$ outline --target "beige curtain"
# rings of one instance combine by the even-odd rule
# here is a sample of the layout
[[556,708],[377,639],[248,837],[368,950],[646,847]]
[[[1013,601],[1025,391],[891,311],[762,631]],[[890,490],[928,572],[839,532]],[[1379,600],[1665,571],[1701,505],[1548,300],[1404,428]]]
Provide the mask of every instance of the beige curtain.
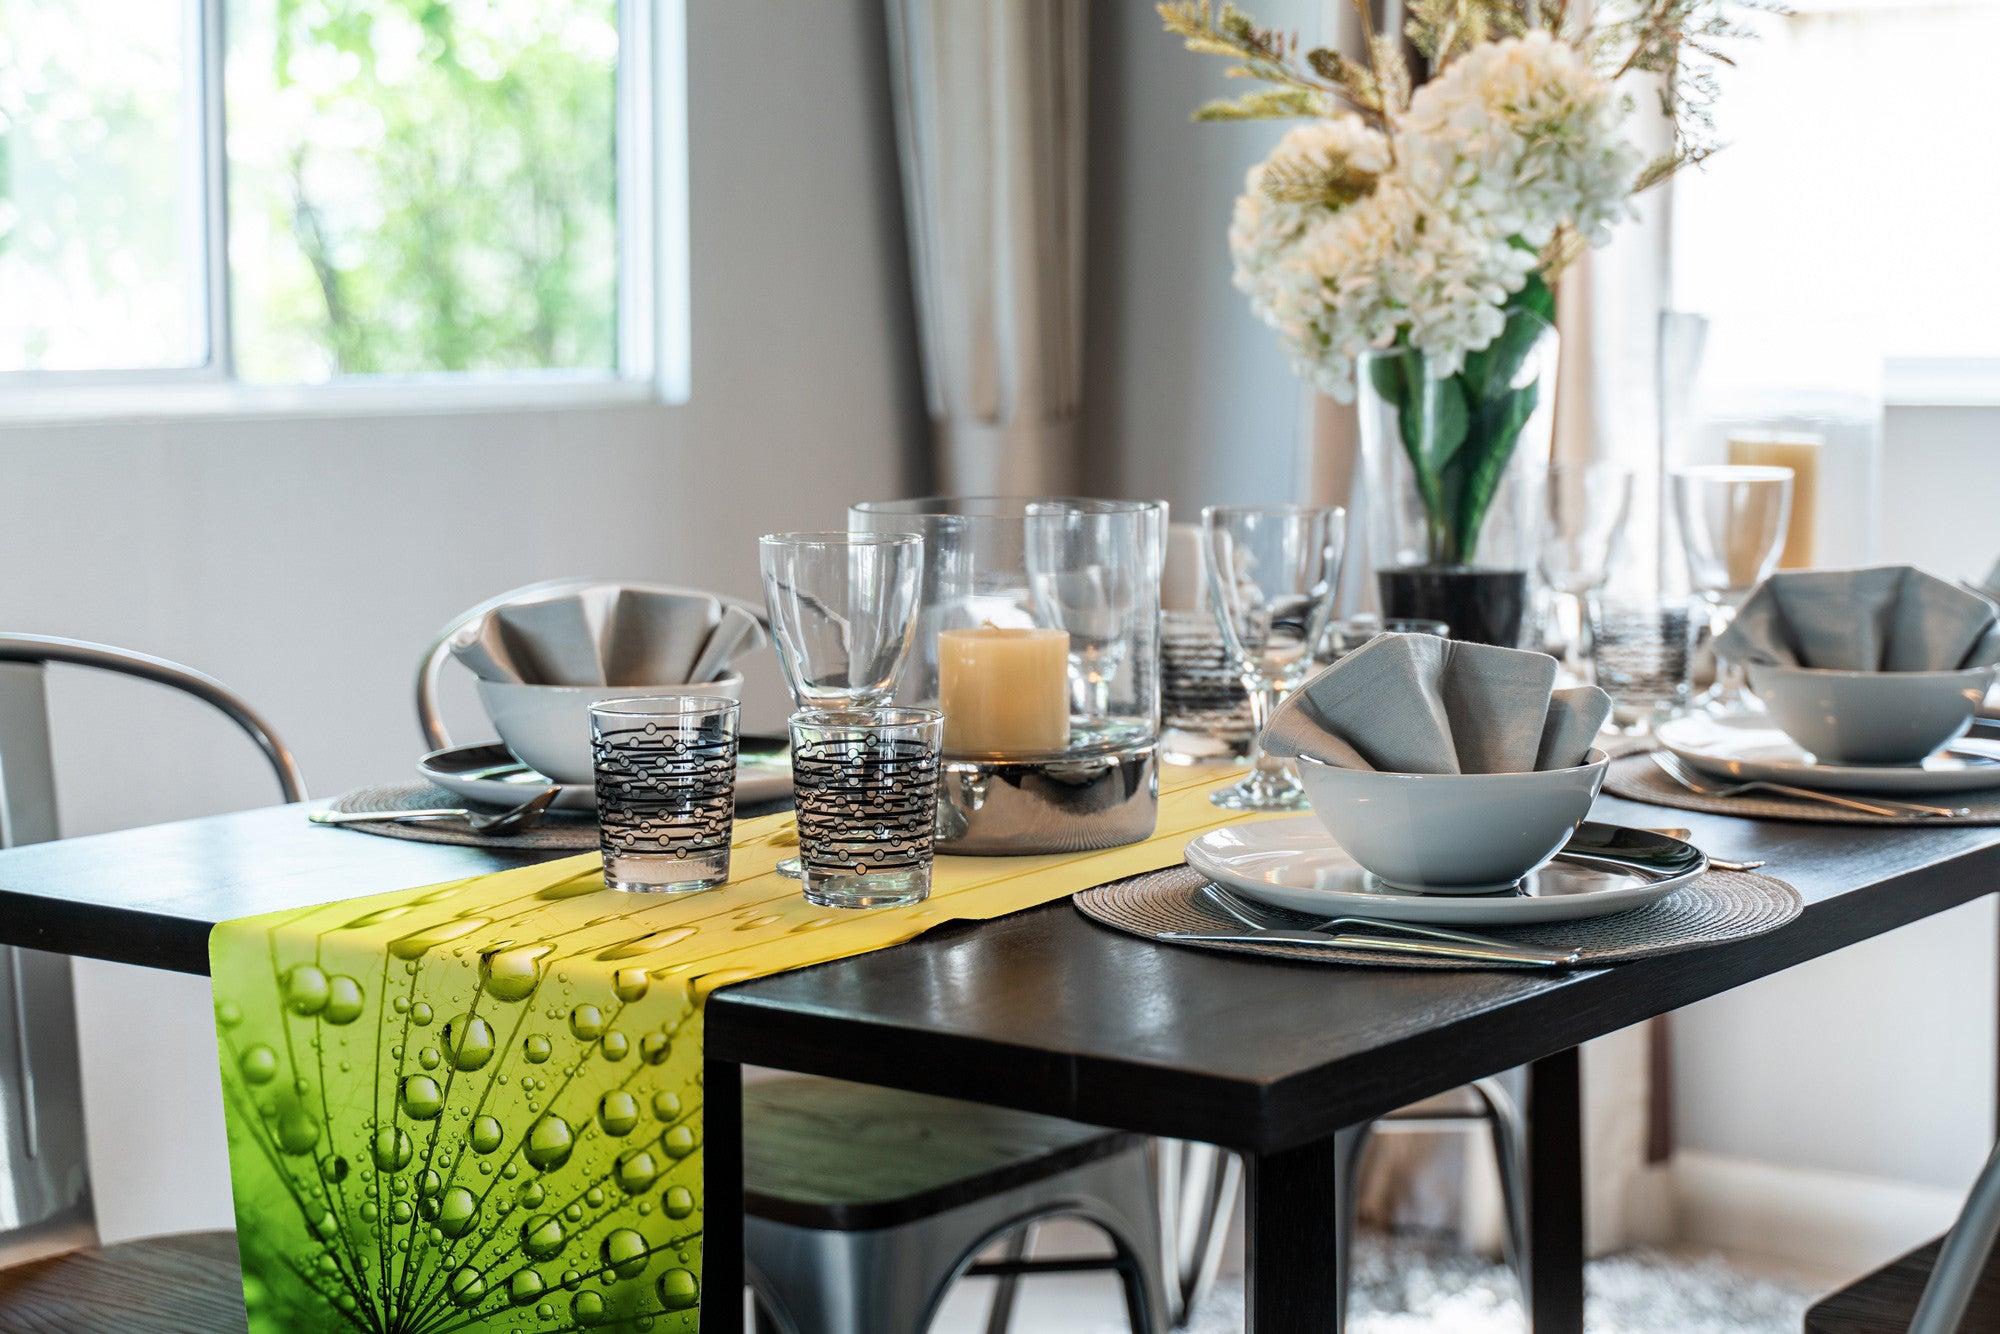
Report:
[[1083,356],[1088,0],[887,0],[899,154],[913,265],[924,382],[934,438],[937,483],[943,491],[965,494],[1051,494],[1074,489]]

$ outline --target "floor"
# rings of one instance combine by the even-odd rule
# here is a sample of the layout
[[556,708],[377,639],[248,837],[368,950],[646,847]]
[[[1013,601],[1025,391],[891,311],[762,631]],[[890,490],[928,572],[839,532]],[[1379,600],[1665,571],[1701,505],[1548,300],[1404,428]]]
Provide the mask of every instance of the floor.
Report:
[[[1843,1281],[1842,1276],[1810,1273],[1748,1257],[1679,1250],[1648,1250],[1594,1261],[1589,1272],[1588,1334],[1798,1334],[1806,1306]],[[1357,1258],[1349,1334],[1518,1334],[1525,1329],[1514,1279],[1504,1268],[1435,1241],[1364,1235]],[[1012,1328],[1016,1334],[1119,1334],[1127,1328],[1116,1286],[1106,1275],[1065,1275],[1023,1282]],[[990,1283],[971,1279],[956,1288],[930,1334],[984,1334]],[[1187,1334],[1238,1334],[1242,1329],[1241,1276],[1227,1275],[1190,1324]]]

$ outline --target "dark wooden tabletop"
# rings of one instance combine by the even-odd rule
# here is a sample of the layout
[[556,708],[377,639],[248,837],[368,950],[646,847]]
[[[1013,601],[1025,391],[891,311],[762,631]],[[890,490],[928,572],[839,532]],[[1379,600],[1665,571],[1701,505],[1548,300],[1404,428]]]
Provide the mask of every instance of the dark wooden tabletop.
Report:
[[[1593,816],[1636,825],[1687,825],[1714,856],[1764,859],[1810,901],[1802,919],[1758,939],[1601,969],[1556,975],[1335,968],[1162,947],[1097,926],[1061,902],[988,923],[950,925],[904,946],[730,987],[711,1000],[706,1034],[712,1056],[965,1098],[1262,1152],[1296,1145],[1469,1079],[1538,1058],[1976,898],[2000,886],[2000,828],[1913,829],[1746,821],[1603,800]],[[313,827],[291,806],[0,851],[0,942],[192,972],[206,972],[206,934],[216,921],[469,875],[540,859]]]

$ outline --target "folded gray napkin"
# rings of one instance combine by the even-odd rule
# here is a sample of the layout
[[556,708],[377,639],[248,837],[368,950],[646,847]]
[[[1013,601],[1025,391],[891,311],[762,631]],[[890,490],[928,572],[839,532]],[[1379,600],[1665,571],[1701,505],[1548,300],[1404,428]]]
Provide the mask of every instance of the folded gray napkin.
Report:
[[465,625],[452,636],[451,653],[474,674],[489,681],[549,685],[653,686],[711,680],[726,673],[732,660],[763,645],[766,638],[756,617],[736,604],[702,591],[607,583],[588,586],[547,599],[497,607]]
[[1995,564],[1989,571],[1979,586],[1981,591],[1990,598],[2000,600],[2000,560],[1996,560]]
[[1851,570],[1800,570],[1775,573],[1755,589],[1716,643],[1717,652],[1732,661],[1851,671],[1938,671],[2000,663],[2000,609],[1980,595],[1907,565]]
[[1586,762],[1590,745],[1612,709],[1609,695],[1593,685],[1554,690],[1557,663],[1545,654],[1411,634],[1384,634],[1326,668],[1277,707],[1260,740],[1266,752],[1289,759],[1302,754],[1339,767],[1406,773],[1459,774],[1520,772],[1575,767]]

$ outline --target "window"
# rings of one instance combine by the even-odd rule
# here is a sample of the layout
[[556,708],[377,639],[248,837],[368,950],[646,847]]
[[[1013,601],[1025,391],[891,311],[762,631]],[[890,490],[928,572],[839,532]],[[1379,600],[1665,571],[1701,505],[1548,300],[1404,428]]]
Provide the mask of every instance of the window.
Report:
[[1891,401],[1911,401],[1915,385],[1929,384],[1925,399],[1951,381],[1980,401],[2000,401],[2000,253],[1980,236],[1981,222],[2000,211],[2000,179],[1984,167],[1981,148],[1996,128],[1987,66],[2000,36],[2000,3],[1892,0],[1792,0],[1793,14],[1758,16],[1759,40],[1734,45],[1716,113],[1728,148],[1675,183],[1675,303],[1714,318],[1719,331],[1758,329],[1750,355],[1778,355],[1777,339],[1792,360],[1837,362],[1860,340],[1888,364]]
[[0,384],[205,381],[246,386],[611,382],[654,376],[654,7],[646,0],[8,0],[0,6]]

